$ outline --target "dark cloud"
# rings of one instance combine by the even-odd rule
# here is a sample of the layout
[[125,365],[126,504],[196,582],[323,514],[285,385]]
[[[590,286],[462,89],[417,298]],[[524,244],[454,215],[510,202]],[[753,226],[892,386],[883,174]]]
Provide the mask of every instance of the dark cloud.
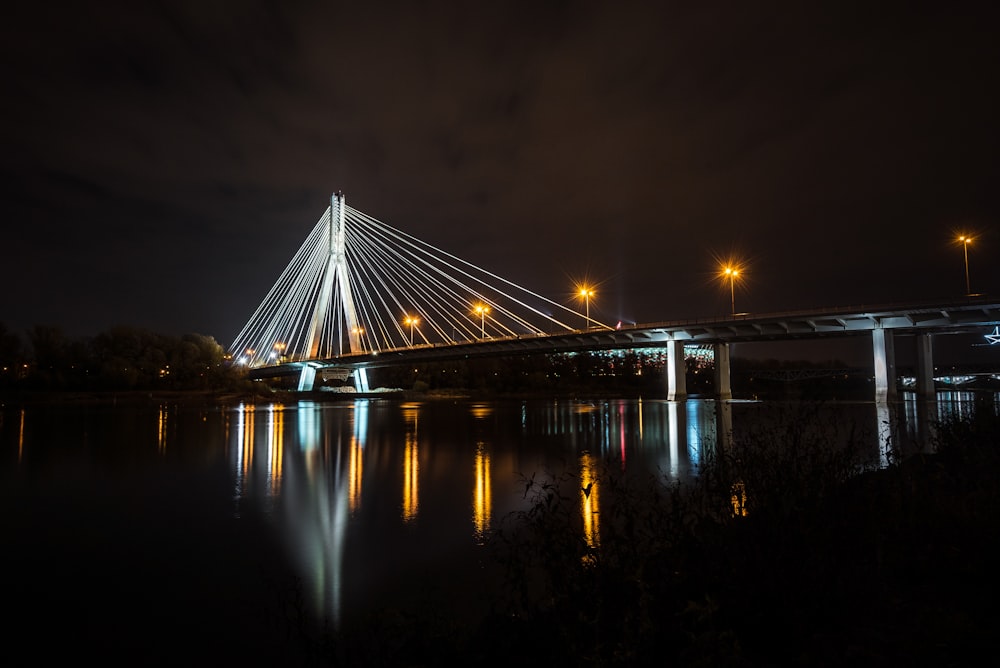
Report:
[[997,151],[994,17],[988,6],[965,3],[460,3],[164,2],[50,3],[15,9],[2,28],[3,90],[0,169],[5,237],[0,320],[17,329],[46,322],[87,334],[120,322],[172,332],[200,331],[227,342],[241,327],[323,211],[332,191],[343,190],[352,206],[547,296],[558,298],[583,274],[603,283],[596,304],[612,318],[651,321],[723,314],[728,297],[712,279],[714,258],[737,255],[752,263],[740,302],[753,311],[954,297],[964,291],[961,255],[949,242],[957,229],[970,227],[983,235],[970,262],[978,291],[996,292]]

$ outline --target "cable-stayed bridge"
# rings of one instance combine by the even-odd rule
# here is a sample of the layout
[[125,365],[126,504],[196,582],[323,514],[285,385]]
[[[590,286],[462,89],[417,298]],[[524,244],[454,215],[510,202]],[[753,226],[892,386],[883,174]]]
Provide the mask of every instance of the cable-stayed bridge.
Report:
[[479,356],[582,351],[657,346],[666,349],[668,399],[684,397],[685,346],[711,346],[715,362],[716,386],[719,397],[729,397],[729,347],[731,343],[866,335],[871,336],[876,398],[892,397],[896,387],[894,341],[899,336],[915,336],[918,358],[916,388],[919,393],[933,394],[932,337],[940,334],[981,331],[985,327],[994,328],[994,335],[983,334],[990,343],[1000,342],[1000,304],[983,296],[970,296],[954,302],[853,307],[770,314],[738,314],[726,317],[612,327],[590,318],[589,292],[583,291],[584,313],[542,296],[347,206],[343,194],[338,193],[229,348],[235,362],[256,369],[299,374],[298,389],[312,390],[317,370],[337,367],[353,376],[358,391],[369,391],[366,369],[384,365]]
[[[369,354],[434,344],[457,345],[523,336],[538,336],[589,328],[609,329],[589,316],[589,295],[585,296],[584,314],[533,292],[348,206],[342,193],[334,193],[328,207],[230,347],[235,360],[252,368],[331,359],[345,355]],[[306,388],[313,384],[307,369],[299,386]]]

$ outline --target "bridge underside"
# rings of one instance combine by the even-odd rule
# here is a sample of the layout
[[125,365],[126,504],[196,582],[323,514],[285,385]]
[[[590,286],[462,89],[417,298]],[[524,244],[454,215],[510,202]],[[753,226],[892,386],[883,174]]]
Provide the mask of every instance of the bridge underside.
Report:
[[455,344],[423,344],[374,353],[358,353],[293,365],[299,375],[299,389],[306,391],[314,388],[317,369],[348,368],[357,388],[367,387],[367,377],[360,370],[400,364],[536,353],[557,353],[659,347],[667,351],[666,380],[668,399],[677,400],[687,396],[685,381],[685,346],[711,344],[715,358],[715,391],[719,398],[731,398],[729,352],[731,343],[854,337],[868,337],[871,342],[875,400],[893,400],[897,394],[895,342],[898,337],[915,337],[917,361],[915,390],[919,396],[933,397],[935,390],[933,371],[933,340],[936,336],[959,333],[981,333],[984,327],[995,327],[1000,320],[1000,304],[969,302],[942,306],[886,309],[864,312],[846,311],[839,313],[770,315],[625,327],[617,330],[583,330],[565,334],[498,337],[480,341]]
[[337,365],[333,365],[321,362],[311,362],[307,363],[290,363],[269,367],[262,367],[251,371],[250,378],[254,380],[278,380],[282,386],[300,392],[312,392],[323,382],[336,381],[344,385],[351,385],[357,393],[366,393],[372,391],[368,379],[368,369],[364,367]]

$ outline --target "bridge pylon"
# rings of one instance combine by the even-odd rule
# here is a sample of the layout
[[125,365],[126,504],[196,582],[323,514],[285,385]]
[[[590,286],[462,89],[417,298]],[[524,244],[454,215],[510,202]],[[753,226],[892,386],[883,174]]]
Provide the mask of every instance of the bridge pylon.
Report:
[[[343,193],[339,191],[331,195],[331,203],[329,211],[328,255],[321,281],[321,291],[310,320],[309,333],[305,349],[312,360],[320,357],[320,346],[323,339],[324,324],[333,320],[336,316],[336,309],[331,314],[331,304],[334,294],[339,295],[340,305],[347,328],[346,333],[350,352],[359,352],[361,348],[361,331],[353,298],[347,260],[345,240],[345,199]],[[338,343],[343,338],[338,336]]]

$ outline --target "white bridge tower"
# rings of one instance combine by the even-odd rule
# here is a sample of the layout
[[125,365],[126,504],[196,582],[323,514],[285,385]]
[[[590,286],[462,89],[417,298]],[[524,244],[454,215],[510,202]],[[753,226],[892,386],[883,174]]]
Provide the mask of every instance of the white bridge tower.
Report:
[[[345,199],[343,193],[339,191],[332,195],[329,216],[328,252],[327,259],[321,279],[321,291],[310,321],[305,349],[310,360],[321,358],[321,345],[325,338],[328,343],[332,343],[335,331],[338,345],[343,341],[343,333],[347,336],[349,352],[361,352],[361,332],[351,288],[345,241]],[[307,365],[303,367],[299,383],[299,390],[311,390],[314,383],[316,369]],[[356,384],[359,390],[365,391],[369,390],[365,371],[361,369],[356,374]],[[331,309],[334,294],[338,295],[343,315],[342,322],[337,316],[337,308]],[[337,332],[338,327],[332,326],[325,331],[326,324],[345,322],[346,332]]]

